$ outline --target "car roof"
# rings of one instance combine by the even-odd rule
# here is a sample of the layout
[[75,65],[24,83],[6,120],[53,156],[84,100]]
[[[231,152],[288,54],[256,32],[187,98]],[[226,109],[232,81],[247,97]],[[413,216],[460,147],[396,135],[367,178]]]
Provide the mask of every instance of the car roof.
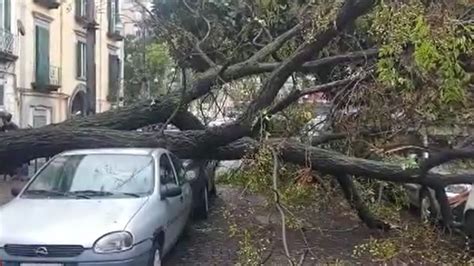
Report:
[[99,154],[113,154],[136,155],[151,155],[155,153],[160,154],[167,152],[167,150],[160,148],[99,148],[95,149],[81,149],[66,151],[60,154],[63,155],[78,155]]

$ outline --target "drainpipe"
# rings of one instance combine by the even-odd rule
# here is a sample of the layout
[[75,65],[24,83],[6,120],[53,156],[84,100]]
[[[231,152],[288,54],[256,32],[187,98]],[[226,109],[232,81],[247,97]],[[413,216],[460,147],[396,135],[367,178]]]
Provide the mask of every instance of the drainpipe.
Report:
[[96,75],[95,52],[96,32],[98,24],[95,19],[95,0],[88,0],[87,3],[87,14],[89,22],[87,25],[86,46],[86,55],[87,61],[86,65],[87,85],[87,100],[88,98],[87,114],[92,114],[96,113]]

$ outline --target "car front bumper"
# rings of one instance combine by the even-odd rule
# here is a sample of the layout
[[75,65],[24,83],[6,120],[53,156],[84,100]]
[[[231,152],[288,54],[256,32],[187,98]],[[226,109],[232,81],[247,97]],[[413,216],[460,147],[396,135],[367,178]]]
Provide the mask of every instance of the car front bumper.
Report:
[[54,258],[32,257],[28,257],[12,256],[6,253],[4,249],[0,248],[0,260],[3,264],[3,266],[21,266],[21,263],[28,263],[49,264],[47,263],[56,264],[61,264],[65,266],[143,266],[147,265],[152,245],[152,241],[146,241],[136,245],[131,249],[125,252],[106,254],[97,254],[91,249],[86,249],[83,253],[78,256],[70,258]]

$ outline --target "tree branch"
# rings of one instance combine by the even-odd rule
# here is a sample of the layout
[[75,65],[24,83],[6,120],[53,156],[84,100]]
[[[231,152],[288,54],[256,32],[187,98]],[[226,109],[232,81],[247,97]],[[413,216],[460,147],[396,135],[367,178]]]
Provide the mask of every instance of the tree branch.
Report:
[[327,29],[314,36],[316,40],[303,44],[277,68],[272,72],[269,78],[265,83],[260,91],[256,100],[252,102],[242,116],[239,122],[249,122],[253,116],[263,108],[271,104],[273,100],[290,75],[304,63],[316,54],[317,54],[335,37],[339,34],[339,31],[369,10],[375,2],[372,0],[347,0],[339,11],[335,20],[332,25],[327,25]]
[[365,205],[354,184],[349,176],[345,174],[341,174],[336,177],[343,191],[345,197],[352,208],[356,209],[358,215],[361,220],[371,229],[379,229],[386,230],[390,229],[390,226],[382,221],[376,218]]
[[249,62],[257,62],[264,59],[268,56],[277,51],[289,40],[295,36],[300,32],[302,28],[302,24],[298,24],[286,32],[282,34],[276,38],[271,42],[262,48],[256,53],[247,60]]

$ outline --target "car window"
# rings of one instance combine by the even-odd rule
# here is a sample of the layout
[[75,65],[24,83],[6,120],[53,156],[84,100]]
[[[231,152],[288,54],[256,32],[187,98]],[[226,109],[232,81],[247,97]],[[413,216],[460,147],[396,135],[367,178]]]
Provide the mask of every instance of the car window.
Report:
[[38,174],[29,186],[26,191],[42,190],[63,192],[65,193],[90,190],[96,191],[109,192],[115,194],[126,193],[130,193],[142,195],[152,193],[154,186],[154,169],[153,158],[150,156],[132,155],[112,154],[88,154],[86,155],[70,155],[57,157],[48,163],[46,167]]
[[174,172],[173,168],[167,155],[166,154],[162,154],[160,158],[160,182],[162,185],[171,184],[178,184]]
[[177,174],[179,184],[181,185],[185,183],[186,182],[185,173],[183,166],[180,159],[178,159],[175,155],[171,154],[170,155],[170,156]]

